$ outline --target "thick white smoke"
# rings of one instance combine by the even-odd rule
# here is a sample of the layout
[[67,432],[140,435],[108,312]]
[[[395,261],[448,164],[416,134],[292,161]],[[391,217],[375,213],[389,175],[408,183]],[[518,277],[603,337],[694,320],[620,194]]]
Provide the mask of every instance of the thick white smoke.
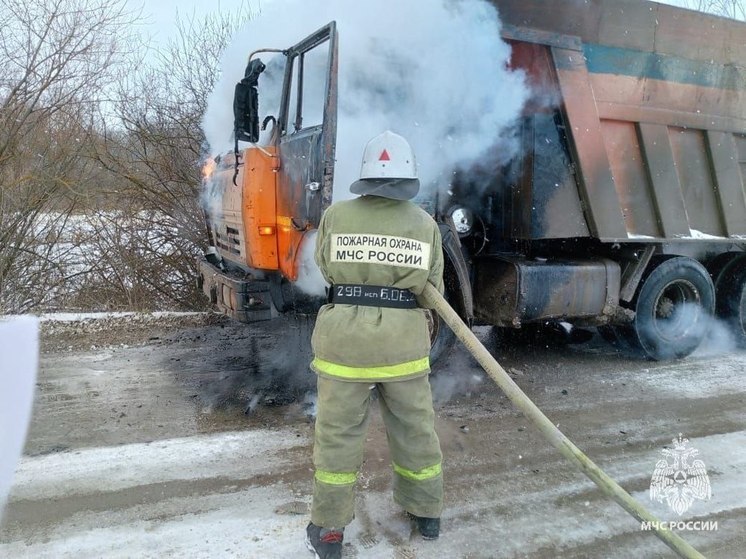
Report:
[[[213,156],[232,149],[232,101],[235,83],[242,78],[249,53],[259,48],[286,48],[334,19],[339,33],[339,106],[334,200],[349,197],[348,185],[358,177],[363,146],[372,137],[388,128],[408,138],[416,154],[423,186],[447,187],[452,168],[484,158],[486,150],[498,142],[507,161],[515,147],[507,133],[529,95],[522,73],[507,70],[510,47],[500,39],[500,23],[496,9],[483,0],[380,0],[376,2],[350,2],[346,0],[275,0],[237,35],[222,56],[222,75],[209,100],[203,125]],[[277,114],[277,101],[282,67],[267,54],[261,56],[269,68],[260,78],[260,117]]]

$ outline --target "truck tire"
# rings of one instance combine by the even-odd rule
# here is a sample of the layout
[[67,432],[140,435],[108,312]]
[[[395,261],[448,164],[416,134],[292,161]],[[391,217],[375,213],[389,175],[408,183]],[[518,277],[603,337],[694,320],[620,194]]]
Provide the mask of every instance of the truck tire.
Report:
[[[444,286],[444,296],[446,300],[464,321],[468,323],[471,316],[471,290],[468,282],[469,272],[463,257],[458,239],[450,228],[441,223],[441,235],[443,240],[444,270],[443,274]],[[429,357],[431,365],[435,364],[448,355],[456,340],[456,336],[438,314],[432,310],[428,310],[428,325],[430,332],[431,348]]]
[[647,356],[655,360],[682,358],[693,352],[700,344],[706,335],[714,312],[715,298],[714,286],[709,274],[703,265],[691,258],[678,256],[663,256],[652,260],[647,274],[644,278],[632,303],[636,314],[633,324],[621,329],[630,343],[641,350]]
[[746,259],[739,259],[729,269],[726,277],[722,278],[723,281],[718,282],[716,293],[716,312],[719,317],[726,321],[732,333],[737,344],[741,347],[746,347]]
[[432,310],[427,310],[428,316],[428,327],[430,331],[431,347],[429,358],[431,365],[436,364],[439,360],[447,355],[455,342],[455,335],[438,314]]

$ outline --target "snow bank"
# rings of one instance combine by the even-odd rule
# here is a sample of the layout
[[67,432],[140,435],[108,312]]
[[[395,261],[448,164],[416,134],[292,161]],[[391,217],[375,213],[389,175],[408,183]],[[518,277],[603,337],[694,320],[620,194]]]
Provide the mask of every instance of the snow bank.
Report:
[[130,312],[125,311],[123,312],[104,312],[58,313],[44,313],[39,316],[40,322],[74,322],[92,320],[128,319],[137,318],[141,320],[158,320],[162,318],[199,317],[204,316],[208,313],[198,312],[161,311],[148,313]]

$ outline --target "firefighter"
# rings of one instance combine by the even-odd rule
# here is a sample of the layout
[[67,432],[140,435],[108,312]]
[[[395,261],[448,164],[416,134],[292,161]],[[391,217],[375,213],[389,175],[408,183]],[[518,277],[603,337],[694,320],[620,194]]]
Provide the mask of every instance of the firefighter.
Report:
[[372,388],[377,390],[392,460],[394,500],[409,514],[424,539],[436,539],[439,535],[443,495],[440,443],[434,429],[434,413],[428,376],[430,343],[427,312],[416,300],[428,281],[443,291],[443,260],[440,231],[432,218],[411,201],[419,189],[415,157],[406,139],[388,130],[369,141],[364,151],[360,179],[349,188],[358,198],[333,204],[322,217],[316,241],[315,259],[329,286],[329,303],[321,307],[312,336],[314,357],[311,367],[317,374],[318,400],[313,457],[315,468],[313,502],[306,543],[319,559],[341,557],[343,529],[354,518],[354,486],[362,461]]

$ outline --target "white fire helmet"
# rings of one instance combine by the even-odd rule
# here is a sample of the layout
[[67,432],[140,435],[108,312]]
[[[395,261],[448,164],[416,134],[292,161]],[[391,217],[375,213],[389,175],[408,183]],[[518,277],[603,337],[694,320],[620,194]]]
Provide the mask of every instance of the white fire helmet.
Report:
[[401,136],[390,131],[386,131],[368,141],[364,151],[360,179],[350,186],[350,191],[355,194],[380,196],[400,200],[407,200],[413,198],[419,190],[419,184],[415,156],[409,143]]

